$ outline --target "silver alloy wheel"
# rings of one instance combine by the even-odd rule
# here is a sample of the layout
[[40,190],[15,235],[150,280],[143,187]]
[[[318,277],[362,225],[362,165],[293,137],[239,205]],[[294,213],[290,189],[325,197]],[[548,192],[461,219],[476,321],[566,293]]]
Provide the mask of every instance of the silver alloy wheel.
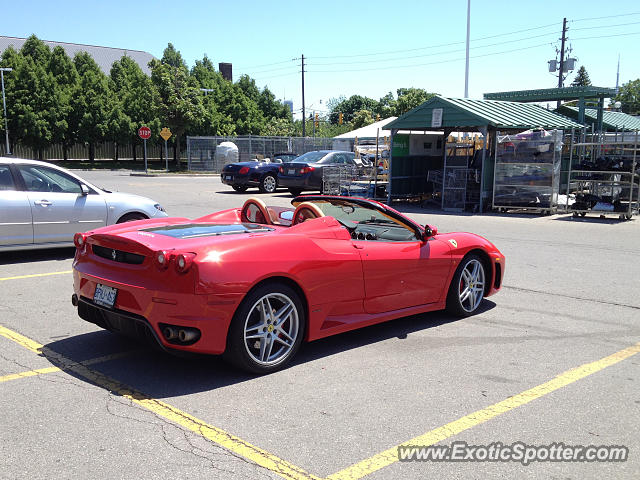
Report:
[[270,366],[280,363],[288,357],[296,341],[299,331],[299,317],[295,303],[287,296],[281,293],[269,293],[258,300],[250,309],[244,324],[244,345],[249,356],[253,361],[262,366]]
[[461,273],[458,289],[460,304],[465,311],[470,313],[476,310],[480,304],[484,296],[485,276],[484,268],[481,262],[476,259],[471,259],[464,267]]
[[274,193],[277,187],[277,182],[275,178],[271,175],[267,175],[263,180],[263,186],[264,190],[268,193]]

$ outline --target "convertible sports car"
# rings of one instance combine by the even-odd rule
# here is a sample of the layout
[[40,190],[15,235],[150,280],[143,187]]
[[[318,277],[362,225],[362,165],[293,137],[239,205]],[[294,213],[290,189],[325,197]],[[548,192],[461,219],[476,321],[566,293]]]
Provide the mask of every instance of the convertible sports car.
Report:
[[490,241],[470,233],[438,234],[435,226],[421,226],[384,204],[365,199],[319,195],[293,198],[291,207],[267,207],[261,199],[249,198],[241,208],[220,211],[195,220],[183,218],[152,219],[105,227],[75,235],[74,292],[72,300],[81,318],[115,332],[145,339],[169,352],[219,354],[239,367],[255,373],[268,373],[284,367],[294,356],[303,341],[310,341],[396,318],[445,308],[456,316],[468,316],[478,311],[484,297],[498,292],[505,273],[505,258]]

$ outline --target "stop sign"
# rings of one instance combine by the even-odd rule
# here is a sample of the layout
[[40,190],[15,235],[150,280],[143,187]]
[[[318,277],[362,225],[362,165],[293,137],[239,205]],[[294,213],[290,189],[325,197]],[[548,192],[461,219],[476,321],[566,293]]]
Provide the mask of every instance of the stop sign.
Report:
[[149,127],[143,126],[139,128],[138,133],[139,137],[142,139],[149,139],[151,136],[151,131]]

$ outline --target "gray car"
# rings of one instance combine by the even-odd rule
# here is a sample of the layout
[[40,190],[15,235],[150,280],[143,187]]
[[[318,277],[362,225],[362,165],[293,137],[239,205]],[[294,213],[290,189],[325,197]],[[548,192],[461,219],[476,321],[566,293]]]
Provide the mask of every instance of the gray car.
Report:
[[73,237],[75,233],[91,230],[102,226],[129,221],[167,216],[163,208],[151,199],[131,194],[110,192],[93,185],[67,170],[49,163],[31,160],[0,157],[0,251],[58,247],[73,245]]

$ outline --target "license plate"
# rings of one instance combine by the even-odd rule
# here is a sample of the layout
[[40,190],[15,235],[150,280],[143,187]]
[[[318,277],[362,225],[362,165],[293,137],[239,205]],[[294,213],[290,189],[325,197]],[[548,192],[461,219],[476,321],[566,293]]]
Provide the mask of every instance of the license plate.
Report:
[[94,295],[94,303],[111,308],[114,306],[117,293],[117,289],[101,284],[97,284],[96,289]]
[[288,171],[288,175],[295,175],[295,169],[289,169]]
[[233,178],[234,177],[230,175],[226,175],[225,178],[227,180],[232,180]]

